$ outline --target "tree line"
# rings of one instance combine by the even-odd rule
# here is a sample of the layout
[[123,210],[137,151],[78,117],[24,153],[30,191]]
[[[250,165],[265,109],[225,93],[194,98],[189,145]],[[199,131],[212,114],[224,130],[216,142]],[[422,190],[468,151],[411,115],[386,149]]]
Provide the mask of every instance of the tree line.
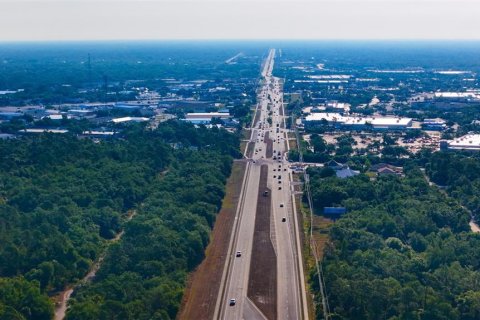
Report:
[[[124,290],[129,290],[127,284],[156,284],[153,288],[172,298],[168,305],[156,304],[151,306],[152,315],[156,312],[174,317],[184,284],[184,275],[195,267],[203,256],[203,251],[209,239],[209,233],[222,198],[225,181],[230,171],[232,159],[238,156],[238,137],[223,130],[197,127],[184,123],[172,121],[162,124],[156,131],[146,130],[140,125],[126,129],[123,139],[95,143],[88,139],[79,139],[73,135],[44,134],[37,137],[26,137],[11,141],[0,141],[0,254],[0,279],[2,283],[0,295],[0,318],[13,314],[19,319],[48,319],[52,317],[53,306],[48,296],[79,280],[85,275],[108,241],[121,231],[125,230],[124,240],[112,247],[93,287],[100,286],[110,273],[123,278],[135,279],[130,283],[124,280],[118,282]],[[83,310],[82,306],[98,298],[82,288],[69,316],[74,319]],[[107,309],[118,297],[105,290],[106,304],[101,307]],[[126,225],[128,210],[136,209],[139,214]],[[152,272],[160,272],[154,281]]]
[[[414,164],[405,165],[406,177],[386,176],[372,180],[364,174],[352,178],[342,179],[321,176],[320,171],[312,172],[311,177],[312,199],[316,210],[320,211],[325,206],[345,206],[348,212],[334,224],[330,231],[331,243],[326,247],[323,263],[327,295],[333,319],[478,319],[480,315],[480,235],[469,232],[469,214],[453,199],[445,196],[436,188],[429,186],[422,173]],[[316,275],[312,270],[311,285],[316,298],[318,320],[322,318]]]

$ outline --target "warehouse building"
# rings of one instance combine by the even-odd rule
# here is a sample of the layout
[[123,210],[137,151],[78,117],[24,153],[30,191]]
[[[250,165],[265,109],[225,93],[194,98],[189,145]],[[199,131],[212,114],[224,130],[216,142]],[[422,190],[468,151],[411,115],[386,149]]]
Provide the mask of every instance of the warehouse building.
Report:
[[187,113],[184,120],[195,124],[208,124],[215,118],[222,120],[228,120],[232,118],[232,117],[229,113],[221,112],[210,112],[206,113]]
[[440,150],[465,150],[480,151],[480,134],[470,134],[451,140],[440,140]]
[[359,130],[367,129],[382,130],[404,130],[410,128],[412,125],[412,118],[387,117],[377,116],[370,117],[350,116],[346,116],[336,113],[313,113],[307,116],[306,115],[304,122],[306,127],[314,127],[324,123],[340,129]]
[[427,130],[442,130],[446,129],[447,125],[445,120],[438,118],[434,119],[424,119],[423,124],[422,122],[422,127]]

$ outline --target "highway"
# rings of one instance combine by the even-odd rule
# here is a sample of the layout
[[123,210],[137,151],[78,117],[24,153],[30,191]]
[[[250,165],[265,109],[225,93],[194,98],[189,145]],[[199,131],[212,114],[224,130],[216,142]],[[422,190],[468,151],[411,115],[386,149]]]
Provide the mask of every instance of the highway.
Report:
[[[250,271],[257,261],[252,261],[252,249],[254,245],[254,232],[258,201],[265,196],[271,198],[270,227],[270,237],[276,256],[276,262],[272,260],[272,270],[276,268],[276,305],[270,307],[276,308],[277,319],[308,319],[304,276],[299,235],[299,224],[296,217],[293,193],[292,174],[285,157],[288,150],[288,133],[285,127],[285,119],[283,111],[283,95],[281,79],[272,76],[275,58],[275,49],[271,49],[266,59],[261,72],[262,78],[257,101],[258,122],[252,126],[250,142],[254,144],[253,154],[249,159],[246,150],[245,156],[248,160],[228,252],[228,256],[224,269],[215,311],[214,319],[268,319],[259,303],[255,303],[248,293]],[[271,191],[266,195],[262,195],[263,189],[259,191],[261,166],[268,166],[267,188]],[[235,299],[234,305],[230,299]]]

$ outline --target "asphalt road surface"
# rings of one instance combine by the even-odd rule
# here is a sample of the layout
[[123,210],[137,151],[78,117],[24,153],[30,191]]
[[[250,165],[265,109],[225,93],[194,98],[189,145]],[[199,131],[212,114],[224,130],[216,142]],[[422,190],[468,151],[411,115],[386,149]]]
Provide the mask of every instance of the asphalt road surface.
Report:
[[[255,218],[259,193],[261,165],[268,165],[267,187],[271,190],[268,195],[271,199],[270,238],[276,254],[277,286],[277,295],[276,304],[278,319],[308,319],[304,276],[299,235],[300,230],[295,212],[291,172],[288,167],[286,156],[288,145],[285,141],[288,137],[283,115],[283,95],[281,79],[272,76],[275,56],[275,50],[271,48],[261,71],[263,79],[259,92],[257,111],[259,115],[259,121],[251,131],[250,141],[255,144],[253,153],[247,165],[241,194],[229,247],[229,255],[224,268],[214,319],[268,319],[247,295],[250,266],[254,267],[256,261],[251,261],[252,246],[254,246],[254,236]],[[265,135],[273,140],[273,156],[267,159]],[[230,299],[235,299],[234,305],[230,304]]]

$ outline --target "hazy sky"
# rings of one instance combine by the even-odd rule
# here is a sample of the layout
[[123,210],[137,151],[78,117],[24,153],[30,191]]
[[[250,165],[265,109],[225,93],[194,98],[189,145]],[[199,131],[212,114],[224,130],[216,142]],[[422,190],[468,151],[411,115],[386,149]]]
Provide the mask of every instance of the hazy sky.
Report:
[[31,40],[79,40],[102,39],[480,39],[480,0],[280,0],[133,0],[127,1],[105,0],[100,1],[88,0],[29,0],[0,0],[0,41]]

